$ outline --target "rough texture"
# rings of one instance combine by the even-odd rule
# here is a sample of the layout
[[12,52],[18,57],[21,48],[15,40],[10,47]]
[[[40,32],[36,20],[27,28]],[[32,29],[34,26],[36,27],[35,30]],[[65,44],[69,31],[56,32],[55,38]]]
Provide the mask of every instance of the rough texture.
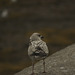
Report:
[[[35,71],[37,74],[38,75],[75,75],[75,44],[73,45],[72,45],[66,48],[61,50],[58,52],[57,52],[54,54],[50,56],[46,59],[46,69],[47,73],[43,74],[45,73],[42,73],[43,69],[42,62],[42,60],[35,64]],[[30,75],[31,73],[31,65],[30,67],[26,68],[20,72],[16,73],[15,75]]]

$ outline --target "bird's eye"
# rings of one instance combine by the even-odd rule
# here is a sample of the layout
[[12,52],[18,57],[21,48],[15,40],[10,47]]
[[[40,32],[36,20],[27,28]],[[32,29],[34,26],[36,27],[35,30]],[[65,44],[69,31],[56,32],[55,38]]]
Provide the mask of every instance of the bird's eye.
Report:
[[38,36],[40,37],[40,33]]

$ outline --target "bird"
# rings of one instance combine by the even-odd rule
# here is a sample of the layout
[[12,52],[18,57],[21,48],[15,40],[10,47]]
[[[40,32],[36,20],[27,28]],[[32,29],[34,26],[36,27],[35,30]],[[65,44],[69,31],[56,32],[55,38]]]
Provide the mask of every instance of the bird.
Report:
[[43,73],[46,73],[45,68],[45,58],[48,56],[49,52],[48,47],[44,41],[41,39],[45,38],[39,33],[34,33],[30,36],[30,40],[28,50],[28,54],[32,62],[32,71],[31,75],[34,75],[35,74],[34,69],[34,61],[37,60],[43,60],[43,65],[44,69]]

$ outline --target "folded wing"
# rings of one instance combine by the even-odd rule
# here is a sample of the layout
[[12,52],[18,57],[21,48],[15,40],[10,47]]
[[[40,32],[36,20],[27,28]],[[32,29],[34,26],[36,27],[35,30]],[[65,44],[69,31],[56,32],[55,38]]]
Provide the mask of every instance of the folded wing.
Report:
[[40,41],[40,42],[34,44],[29,47],[29,52],[30,56],[39,56],[43,57],[48,55],[49,51],[48,53],[48,48],[45,42],[44,41]]

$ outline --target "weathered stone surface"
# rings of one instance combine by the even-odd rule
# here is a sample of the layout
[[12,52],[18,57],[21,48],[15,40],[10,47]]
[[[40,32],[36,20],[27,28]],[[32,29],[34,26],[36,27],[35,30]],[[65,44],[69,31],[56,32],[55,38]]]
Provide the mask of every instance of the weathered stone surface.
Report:
[[[60,51],[55,53],[55,54],[52,55],[47,58],[46,58],[45,62],[46,60],[46,69],[47,73],[43,74],[45,73],[42,73],[43,69],[42,62],[42,60],[35,64],[35,71],[37,74],[38,75],[75,75],[75,44],[72,45],[64,49],[60,50]],[[31,68],[32,70],[31,66],[27,68],[26,68],[23,70],[15,74],[16,75],[30,75],[31,73]]]

